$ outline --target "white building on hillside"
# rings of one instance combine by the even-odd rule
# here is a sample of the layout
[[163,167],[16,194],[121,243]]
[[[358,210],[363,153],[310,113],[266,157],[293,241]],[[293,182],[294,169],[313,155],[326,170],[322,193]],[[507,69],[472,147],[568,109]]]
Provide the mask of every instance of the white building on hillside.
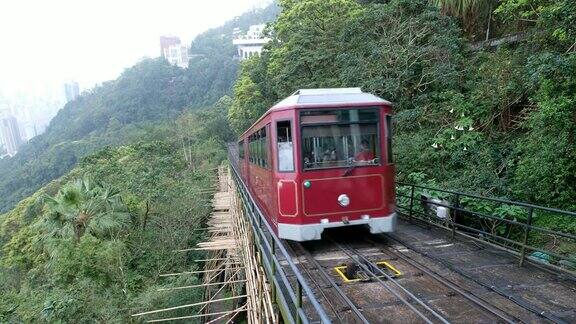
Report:
[[241,35],[240,30],[236,28],[233,33],[234,38],[232,43],[237,46],[238,52],[238,57],[242,60],[246,59],[253,56],[258,56],[262,53],[263,46],[271,40],[263,35],[263,31],[265,27],[265,24],[258,25],[254,25],[250,26],[248,31],[245,35]]
[[172,36],[161,36],[160,39],[161,56],[165,58],[170,64],[178,66],[182,68],[187,68],[189,64],[189,57],[188,52],[190,47],[186,45],[181,43],[181,41],[178,37]]

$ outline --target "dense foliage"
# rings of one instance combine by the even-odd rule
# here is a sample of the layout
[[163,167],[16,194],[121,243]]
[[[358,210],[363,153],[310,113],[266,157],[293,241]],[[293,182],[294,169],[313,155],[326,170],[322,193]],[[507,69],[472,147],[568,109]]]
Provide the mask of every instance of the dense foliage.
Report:
[[[158,288],[197,283],[198,277],[158,278],[159,274],[193,269],[201,266],[192,261],[202,257],[196,252],[175,254],[172,250],[195,245],[204,233],[197,231],[210,211],[210,191],[216,176],[213,170],[225,157],[223,138],[218,135],[204,135],[196,140],[207,145],[182,145],[181,134],[188,130],[179,128],[180,123],[165,124],[156,135],[164,140],[142,142],[116,148],[106,148],[82,160],[79,166],[62,178],[53,182],[0,218],[0,322],[62,321],[67,322],[100,321],[129,321],[129,315],[138,311],[166,305],[182,304],[201,297],[200,291],[158,292]],[[185,113],[179,119],[226,121],[225,115],[215,110],[207,110],[200,113]],[[184,157],[185,150],[191,153],[197,162],[193,169]]]
[[[575,144],[576,120],[575,99],[576,37],[573,24],[576,8],[573,1],[524,0],[493,1],[394,1],[313,0],[293,1],[280,1],[283,10],[274,25],[274,38],[263,55],[244,63],[234,89],[235,97],[229,116],[237,132],[255,120],[268,106],[299,88],[357,86],[394,102],[396,115],[394,152],[400,180],[432,181],[442,187],[504,197],[568,209],[576,209],[576,157]],[[491,27],[490,36],[498,37],[510,32],[523,32],[526,36],[522,41],[470,52],[467,42],[487,24],[467,25],[471,20],[488,16]]]
[[[270,105],[299,88],[359,86],[394,102],[395,116],[394,154],[400,180],[576,210],[576,32],[573,22],[576,15],[576,4],[570,0],[437,1],[415,0],[281,0],[282,12],[269,31],[272,40],[261,57],[254,57],[240,64],[232,58],[231,34],[234,27],[245,29],[251,24],[274,19],[277,6],[250,13],[196,38],[193,44],[189,70],[178,69],[161,60],[146,60],[124,72],[119,79],[103,84],[64,107],[45,134],[34,139],[14,158],[0,161],[0,184],[0,210],[11,210],[0,217],[0,322],[128,322],[130,312],[185,303],[201,298],[199,290],[163,292],[157,288],[198,283],[197,276],[159,278],[160,273],[198,268],[198,254],[174,254],[173,249],[194,245],[204,235],[198,229],[210,211],[206,203],[215,176],[213,170],[226,157],[222,146],[258,118]],[[491,38],[522,31],[522,41],[471,51],[468,43],[479,39],[486,29]],[[498,217],[523,220],[523,210],[463,200],[464,204]],[[576,224],[535,214],[536,225],[576,233]],[[576,249],[559,241],[555,243],[570,254]]]

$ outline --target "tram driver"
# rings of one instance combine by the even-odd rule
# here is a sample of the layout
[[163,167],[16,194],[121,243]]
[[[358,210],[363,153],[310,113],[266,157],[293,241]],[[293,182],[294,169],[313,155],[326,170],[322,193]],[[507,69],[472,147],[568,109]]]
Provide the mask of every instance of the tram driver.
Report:
[[354,160],[358,162],[369,162],[373,160],[374,160],[374,154],[371,149],[370,151],[369,144],[369,143],[366,139],[362,139],[361,144],[360,151],[355,155]]

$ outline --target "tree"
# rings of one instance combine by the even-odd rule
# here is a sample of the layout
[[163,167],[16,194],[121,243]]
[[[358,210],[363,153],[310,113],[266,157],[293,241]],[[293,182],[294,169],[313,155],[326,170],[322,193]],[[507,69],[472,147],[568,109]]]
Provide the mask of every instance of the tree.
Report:
[[47,207],[47,212],[42,225],[47,231],[49,235],[62,238],[73,237],[77,243],[87,231],[95,236],[110,236],[125,227],[129,220],[127,209],[121,198],[119,190],[111,186],[99,183],[89,176],[84,177],[64,186],[55,197],[45,196],[44,200]]
[[574,22],[576,15],[576,1],[570,0],[504,0],[499,2],[499,5],[495,12],[503,20],[509,22],[520,21],[536,27],[531,29],[537,41],[543,46],[564,53],[576,53],[576,25]]
[[276,38],[270,50],[270,61],[267,75],[279,97],[284,97],[301,88],[334,87],[339,85],[338,70],[335,64],[337,57],[341,52],[339,37],[349,18],[359,12],[361,6],[354,0],[307,0],[301,1],[285,0],[280,2],[283,9],[273,27]]
[[351,18],[343,29],[341,40],[341,51],[337,60],[340,71],[340,79],[344,86],[361,87],[366,91],[379,95],[395,103],[397,111],[423,106],[433,94],[457,88],[460,76],[461,62],[460,50],[462,46],[457,26],[452,18],[440,15],[436,9],[431,7],[423,0],[396,0],[384,5],[375,4],[365,7],[362,12]]
[[265,101],[257,86],[247,73],[243,72],[239,77],[234,88],[234,101],[229,111],[228,117],[229,117],[231,126],[237,134],[241,134],[243,132],[265,112],[267,108]]

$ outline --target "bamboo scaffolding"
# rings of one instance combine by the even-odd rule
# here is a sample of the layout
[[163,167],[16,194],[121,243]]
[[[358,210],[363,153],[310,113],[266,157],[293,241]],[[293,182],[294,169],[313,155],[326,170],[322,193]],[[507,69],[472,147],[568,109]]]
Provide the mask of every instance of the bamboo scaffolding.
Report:
[[[228,168],[221,166],[218,170],[218,177],[214,186],[209,187],[198,193],[214,194],[212,199],[202,199],[198,200],[212,204],[212,212],[206,219],[202,227],[193,230],[209,234],[207,240],[198,244],[194,247],[177,250],[172,252],[208,251],[208,257],[194,261],[204,263],[204,269],[196,271],[189,271],[161,274],[160,277],[165,277],[187,275],[202,275],[204,281],[200,284],[157,289],[160,291],[172,291],[197,288],[204,289],[204,301],[143,312],[131,315],[134,317],[155,314],[193,307],[201,307],[195,314],[183,316],[147,320],[147,322],[159,322],[198,318],[202,318],[204,323],[224,322],[229,323],[233,321],[240,312],[246,312],[246,319],[248,323],[278,323],[273,307],[269,284],[258,261],[261,256],[253,248],[253,235],[250,227],[242,212],[242,206]],[[213,306],[215,311],[210,312]]]
[[[235,310],[229,312],[229,314],[225,314],[221,316],[206,323],[207,324],[213,323],[223,318],[232,314],[232,313],[235,315],[239,312],[244,310],[246,308],[245,306],[241,306]],[[232,317],[227,323],[234,318]]]
[[207,190],[214,191],[212,200],[205,200],[212,205],[212,214],[208,217],[200,230],[208,234],[206,241],[199,243],[194,247],[177,250],[173,252],[205,251],[209,253],[206,258],[194,261],[204,263],[204,269],[196,271],[162,274],[161,277],[203,274],[203,283],[193,285],[158,289],[158,291],[172,291],[185,289],[204,288],[204,301],[196,303],[172,307],[140,313],[132,316],[140,316],[192,307],[201,307],[195,314],[184,316],[149,320],[148,322],[158,322],[200,318],[206,323],[224,322],[229,323],[233,321],[239,312],[246,312],[246,323],[278,323],[279,320],[273,306],[273,301],[270,293],[271,289],[262,267],[259,262],[261,255],[254,248],[252,228],[242,212],[242,203],[238,196],[235,184],[232,180],[229,169],[221,166],[218,170],[218,178],[214,187]]
[[[159,275],[160,277],[175,276],[181,275],[196,274],[207,273],[219,271],[219,269],[213,269],[209,270],[191,271],[176,273],[161,274]],[[243,269],[245,267],[236,267],[239,269]]]
[[177,306],[161,309],[150,311],[140,313],[131,315],[133,317],[141,316],[168,311],[197,306],[217,302],[232,300],[246,297],[248,295],[238,295],[240,296],[236,296],[218,299],[189,304]]
[[206,314],[201,314],[185,316],[169,318],[158,319],[152,320],[148,320],[147,323],[159,322],[168,321],[179,320],[186,319],[199,318],[209,316],[228,314],[235,312],[237,312],[237,310],[231,310],[233,311],[214,312],[216,313]]
[[[167,288],[160,288],[156,290],[158,291],[165,291],[178,290],[194,288],[206,287],[208,286],[221,285],[226,284],[223,282],[214,282],[216,283],[202,284],[186,286],[175,287]],[[231,283],[242,283],[247,281],[245,280],[239,280],[230,282]]]
[[[230,277],[227,282],[214,293],[214,296],[218,295],[229,283],[231,283],[232,279],[237,275],[238,271],[236,271],[235,274]],[[208,304],[202,306],[198,312],[202,312],[205,309]]]
[[231,207],[230,211],[234,222],[234,227],[240,242],[240,253],[245,263],[246,286],[245,286],[247,297],[246,306],[251,311],[247,311],[247,319],[248,323],[277,323],[278,319],[274,311],[270,288],[263,270],[259,263],[260,255],[253,248],[254,244],[253,239],[252,229],[248,223],[246,218],[242,213],[242,203],[238,198],[236,191],[235,183],[229,180],[229,191],[232,193],[231,198]]
[[[216,261],[220,261],[229,260],[229,258],[213,258],[211,259],[197,259],[193,261],[196,262],[201,262]],[[230,260],[233,261],[239,261],[237,260]]]

